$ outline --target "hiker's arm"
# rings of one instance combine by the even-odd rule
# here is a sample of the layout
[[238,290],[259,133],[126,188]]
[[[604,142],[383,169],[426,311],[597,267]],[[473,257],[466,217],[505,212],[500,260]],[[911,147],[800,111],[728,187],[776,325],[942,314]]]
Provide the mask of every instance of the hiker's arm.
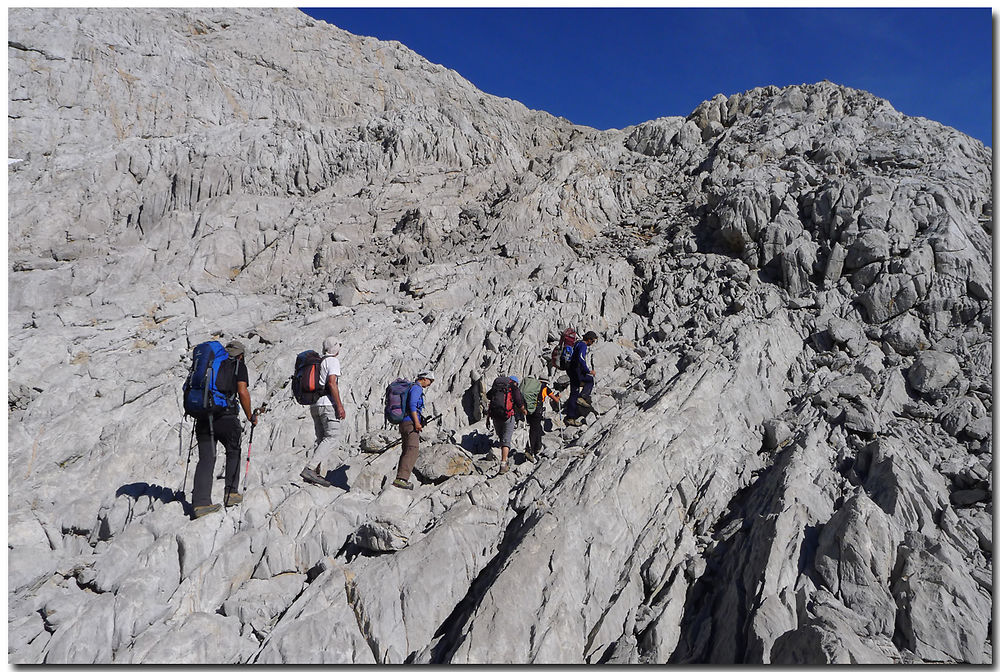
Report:
[[517,406],[517,412],[523,417],[527,416],[526,405],[521,391],[519,388],[515,388],[515,393],[512,400]]
[[242,381],[238,381],[237,385],[240,404],[248,420],[255,426],[257,423],[257,418],[252,412],[250,395],[247,384]]
[[332,374],[327,377],[327,391],[333,402],[336,409],[337,417],[340,421],[346,418],[346,413],[339,394],[338,380],[338,376]]
[[414,430],[418,432],[422,431],[422,426],[419,421],[419,416],[417,411],[411,411],[410,415],[410,419],[412,420],[414,426]]

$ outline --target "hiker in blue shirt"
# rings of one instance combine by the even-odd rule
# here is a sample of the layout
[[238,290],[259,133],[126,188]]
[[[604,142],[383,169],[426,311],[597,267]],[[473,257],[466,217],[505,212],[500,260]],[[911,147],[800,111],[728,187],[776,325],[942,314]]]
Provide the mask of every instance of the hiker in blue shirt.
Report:
[[566,415],[565,424],[572,426],[581,426],[579,407],[591,409],[591,394],[594,384],[595,371],[590,367],[587,361],[588,348],[599,339],[594,331],[588,331],[581,340],[574,345],[573,354],[567,372],[569,376],[571,385],[570,396],[566,406]]
[[424,420],[422,413],[424,406],[424,388],[419,382],[421,378],[433,381],[433,373],[429,379],[426,375],[418,376],[418,381],[411,386],[408,394],[406,411],[408,416],[413,419],[415,423],[415,427],[421,427]]
[[407,395],[406,409],[407,419],[399,424],[400,433],[403,446],[402,451],[398,465],[396,477],[393,483],[394,487],[411,490],[415,487],[409,481],[411,474],[419,453],[419,437],[423,428],[424,418],[422,414],[424,406],[424,389],[432,384],[435,378],[434,371],[425,371],[418,374],[416,381],[411,386]]

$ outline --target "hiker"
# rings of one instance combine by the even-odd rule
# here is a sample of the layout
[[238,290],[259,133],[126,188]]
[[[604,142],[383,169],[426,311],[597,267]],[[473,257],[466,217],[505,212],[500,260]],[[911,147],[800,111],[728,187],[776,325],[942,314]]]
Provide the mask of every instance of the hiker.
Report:
[[314,470],[306,466],[299,475],[308,483],[329,487],[331,484],[327,478],[329,474],[322,469],[324,464],[329,470],[333,465],[341,435],[341,423],[347,416],[341,399],[338,380],[341,374],[341,367],[338,357],[342,345],[336,337],[330,336],[323,341],[323,353],[318,378],[323,392],[310,407],[316,435],[316,443],[311,452],[310,461],[315,459],[317,463]]
[[588,331],[581,341],[577,341],[573,348],[573,354],[567,370],[570,380],[570,396],[566,406],[566,424],[572,426],[579,426],[583,424],[579,419],[581,414],[579,408],[591,409],[591,393],[594,385],[595,371],[587,362],[588,349],[599,339],[594,331]]
[[523,418],[526,414],[524,399],[518,386],[519,379],[514,375],[497,377],[487,395],[489,402],[487,422],[487,428],[491,420],[496,430],[501,446],[501,464],[498,475],[506,474],[509,468],[508,458],[516,421],[515,413],[519,413]]
[[402,453],[399,460],[396,477],[393,483],[395,487],[408,490],[412,490],[414,486],[409,480],[419,453],[419,435],[423,428],[424,390],[432,384],[435,378],[434,372],[429,370],[418,374],[415,382],[410,385],[406,400],[406,419],[399,423],[399,428],[402,445]]
[[253,413],[248,385],[248,371],[245,361],[245,347],[240,341],[232,341],[224,347],[229,357],[235,361],[234,372],[237,404],[232,402],[223,410],[196,416],[195,431],[198,445],[199,457],[194,476],[192,503],[194,508],[194,517],[198,518],[221,509],[222,505],[212,503],[212,489],[214,469],[216,458],[216,442],[221,442],[225,449],[225,490],[224,503],[227,508],[241,503],[243,496],[238,492],[239,468],[241,453],[240,441],[242,429],[238,414],[240,406],[251,425],[256,426],[258,417]]
[[560,395],[551,389],[547,378],[538,379],[529,377],[519,386],[527,412],[526,417],[529,429],[528,444],[525,456],[528,461],[534,463],[542,447],[544,412],[545,403],[547,399],[552,399],[559,403]]

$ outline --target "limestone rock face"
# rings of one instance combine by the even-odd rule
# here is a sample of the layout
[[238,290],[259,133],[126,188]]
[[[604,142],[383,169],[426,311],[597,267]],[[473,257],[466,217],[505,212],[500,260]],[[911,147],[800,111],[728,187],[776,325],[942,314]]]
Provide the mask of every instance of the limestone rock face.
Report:
[[[355,36],[290,9],[36,9],[9,10],[8,273],[8,656],[12,663],[785,663],[992,662],[992,152],[979,142],[929,120],[907,117],[873,95],[827,82],[714,97],[684,117],[665,117],[622,130],[596,131],[491,95],[399,44]],[[192,422],[183,418],[181,389],[195,344],[211,339],[245,342],[253,405],[268,407],[252,434],[244,427],[240,468],[243,503],[192,521]],[[527,429],[517,427],[509,472],[499,475],[499,448],[483,417],[484,390],[497,375],[549,376],[566,397],[568,380],[546,364],[564,328],[596,331],[594,408],[580,427],[566,426],[554,408],[537,462],[524,459]],[[309,410],[293,401],[288,385],[296,355],[333,335],[342,341],[343,439],[324,488],[300,480],[316,438]],[[409,491],[391,486],[400,452],[383,417],[385,386],[424,369],[436,371],[425,410],[442,418],[427,428]]]

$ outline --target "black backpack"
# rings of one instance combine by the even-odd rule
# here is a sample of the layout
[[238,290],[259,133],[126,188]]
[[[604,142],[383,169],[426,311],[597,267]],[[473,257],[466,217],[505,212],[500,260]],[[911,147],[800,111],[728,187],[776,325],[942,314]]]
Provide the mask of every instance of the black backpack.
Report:
[[492,416],[496,418],[502,417],[510,419],[514,414],[513,397],[513,382],[509,377],[501,376],[495,379],[491,388],[486,395],[489,402],[488,412]]

